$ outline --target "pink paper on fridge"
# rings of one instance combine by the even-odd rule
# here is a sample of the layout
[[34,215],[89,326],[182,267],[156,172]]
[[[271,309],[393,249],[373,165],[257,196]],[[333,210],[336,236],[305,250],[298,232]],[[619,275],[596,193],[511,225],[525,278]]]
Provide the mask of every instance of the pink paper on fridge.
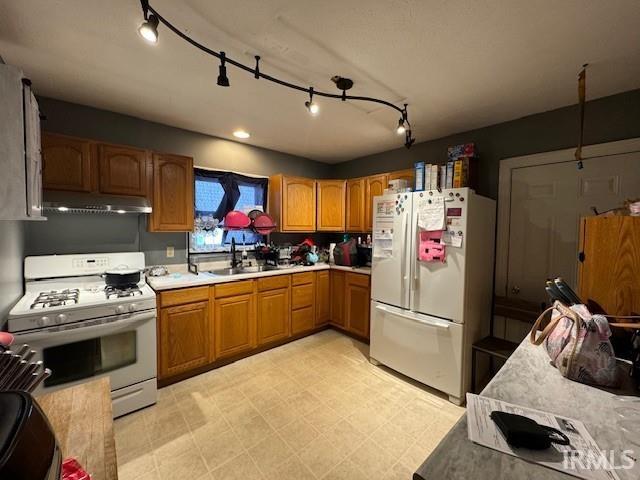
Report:
[[429,262],[440,262],[444,263],[446,259],[446,246],[442,243],[441,243],[443,231],[440,230],[436,231],[420,231],[420,236],[418,248],[418,257],[420,261]]

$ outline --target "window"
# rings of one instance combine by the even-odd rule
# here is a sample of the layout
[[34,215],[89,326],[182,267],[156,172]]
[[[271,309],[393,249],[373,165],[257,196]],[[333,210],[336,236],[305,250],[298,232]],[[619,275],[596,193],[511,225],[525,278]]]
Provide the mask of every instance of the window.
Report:
[[195,224],[194,231],[190,235],[190,253],[205,253],[227,251],[233,238],[237,245],[253,245],[263,237],[249,229],[241,231],[225,231],[223,219],[230,210],[239,210],[247,213],[254,209],[265,210],[268,180],[264,178],[256,178],[228,172],[220,172],[195,169]]

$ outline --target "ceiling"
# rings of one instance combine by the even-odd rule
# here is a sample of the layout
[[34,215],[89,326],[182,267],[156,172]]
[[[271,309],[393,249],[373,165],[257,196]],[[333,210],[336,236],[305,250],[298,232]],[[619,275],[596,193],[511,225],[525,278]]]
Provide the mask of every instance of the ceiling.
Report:
[[[337,92],[329,77],[337,74],[354,79],[355,86],[349,93],[383,98],[399,105],[406,101],[418,142],[576,103],[576,77],[582,63],[589,62],[587,98],[596,98],[640,87],[640,3],[636,0],[482,0],[322,0],[233,0],[150,0],[153,7],[196,40],[251,65],[255,54],[262,55],[261,70],[292,82]],[[230,89],[216,86],[218,61],[199,52],[160,25],[158,45],[149,46],[136,33],[142,17],[138,0],[111,0],[103,2],[80,0],[0,0],[0,53],[6,62],[23,68],[41,95],[88,105],[233,140],[232,130],[243,127],[252,134],[246,143],[332,163],[400,147],[404,139],[395,134],[398,113],[381,105],[320,99],[321,115],[312,118],[303,107],[308,96],[270,83],[229,66]]]

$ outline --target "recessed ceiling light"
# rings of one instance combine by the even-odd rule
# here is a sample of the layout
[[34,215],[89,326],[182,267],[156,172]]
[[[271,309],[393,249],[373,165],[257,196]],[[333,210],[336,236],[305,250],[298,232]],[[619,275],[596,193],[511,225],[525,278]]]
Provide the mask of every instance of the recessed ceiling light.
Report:
[[243,130],[239,129],[241,130],[235,130],[233,133],[233,135],[237,138],[242,139],[246,139],[250,137],[250,135],[247,131]]

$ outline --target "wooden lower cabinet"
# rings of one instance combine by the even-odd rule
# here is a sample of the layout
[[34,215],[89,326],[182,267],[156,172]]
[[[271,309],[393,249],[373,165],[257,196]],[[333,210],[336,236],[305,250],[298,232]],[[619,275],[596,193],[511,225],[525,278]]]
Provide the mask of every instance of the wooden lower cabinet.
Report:
[[232,356],[255,348],[257,344],[256,337],[257,318],[256,313],[256,295],[252,293],[214,299],[214,332],[215,354],[216,359]]
[[287,287],[273,290],[263,291],[259,292],[257,296],[257,344],[261,345],[287,338],[290,334],[290,289]]
[[330,294],[331,298],[330,305],[330,321],[333,325],[344,328],[345,326],[344,306],[345,298],[345,278],[346,274],[344,271],[334,270],[330,270]]
[[330,270],[325,270],[316,272],[316,303],[315,301],[316,308],[315,325],[318,326],[324,325],[328,323],[331,317],[330,278]]
[[370,275],[333,270],[330,272],[331,305],[330,321],[332,325],[364,338],[369,339],[370,293]]
[[200,302],[192,303],[160,309],[159,324],[158,377],[162,379],[186,372],[205,365],[213,361],[212,331],[208,300]]
[[295,335],[315,328],[315,317],[316,297],[315,282],[316,278],[314,272],[307,272],[292,275],[292,289],[291,312],[291,334]]

